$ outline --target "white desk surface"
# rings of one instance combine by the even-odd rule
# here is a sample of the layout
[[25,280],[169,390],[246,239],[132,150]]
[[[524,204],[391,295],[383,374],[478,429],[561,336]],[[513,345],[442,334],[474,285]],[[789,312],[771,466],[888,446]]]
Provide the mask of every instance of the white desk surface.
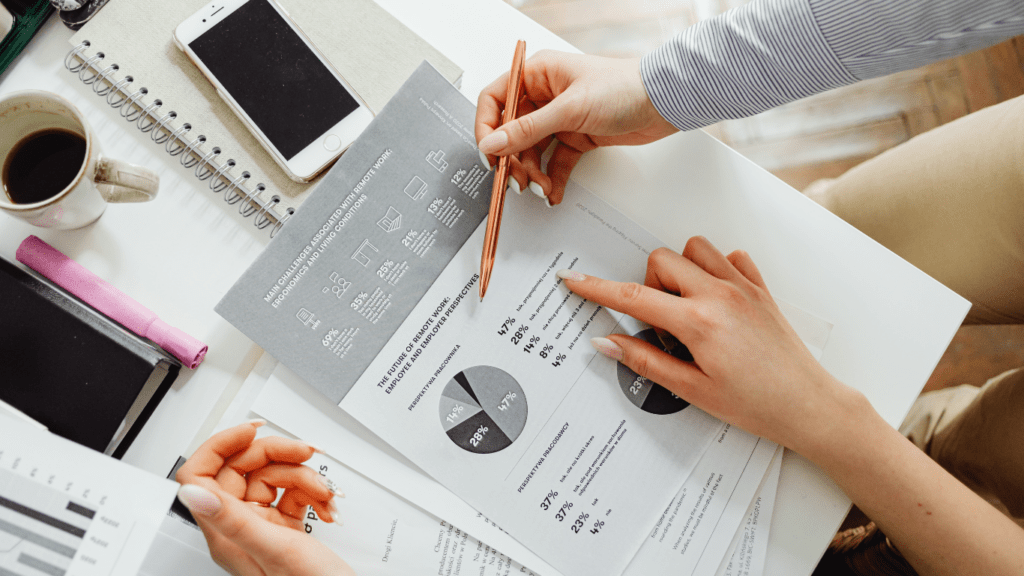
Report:
[[[691,235],[703,234],[726,252],[740,247],[751,253],[775,295],[835,324],[822,363],[837,377],[863,391],[889,423],[898,424],[918,394],[966,312],[965,302],[703,132],[690,132],[643,147],[603,150],[586,155],[573,177],[678,250]],[[161,175],[161,191],[154,203],[111,206],[97,223],[77,231],[61,232],[38,229],[0,213],[0,253],[12,261],[19,242],[35,233],[159,314],[163,319],[210,344],[210,353],[197,371],[184,371],[125,457],[126,462],[165,476],[179,455],[189,454],[195,438],[208,435],[262,351],[212,311],[215,303],[268,242],[267,231],[259,231],[173,160],[62,67],[71,34],[53,17],[0,81],[0,94],[28,88],[51,90],[73,100],[90,118],[104,150],[111,156],[150,167]],[[480,89],[505,70],[516,38],[526,39],[529,55],[542,48],[576,50],[500,0],[454,0],[442,3],[405,0],[377,1],[465,70],[461,91],[474,101]],[[819,469],[787,450],[771,532],[766,574],[809,574],[849,508],[849,501]]]

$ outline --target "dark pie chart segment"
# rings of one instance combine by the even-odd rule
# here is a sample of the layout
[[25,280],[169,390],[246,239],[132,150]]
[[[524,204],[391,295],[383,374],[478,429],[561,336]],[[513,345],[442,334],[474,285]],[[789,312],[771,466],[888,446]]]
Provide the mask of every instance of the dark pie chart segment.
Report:
[[439,404],[439,414],[442,427],[451,441],[466,451],[478,454],[490,454],[508,447],[517,439],[524,429],[528,412],[526,397],[521,387],[513,377],[503,370],[489,366],[482,365],[465,369],[449,381],[442,392]]
[[[635,372],[621,363],[617,363],[617,374],[620,387],[625,395],[632,403],[645,412],[661,415],[676,413],[687,407],[689,403],[670,392],[659,384],[640,376]],[[686,347],[678,342],[672,350],[667,349],[653,328],[648,328],[633,336],[653,345],[679,359],[692,362],[693,358]]]

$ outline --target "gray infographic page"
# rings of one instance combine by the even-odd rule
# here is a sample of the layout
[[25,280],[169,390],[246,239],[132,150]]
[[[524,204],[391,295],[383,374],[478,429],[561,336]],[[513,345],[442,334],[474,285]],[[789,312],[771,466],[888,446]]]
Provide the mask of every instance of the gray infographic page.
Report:
[[317,189],[216,307],[218,313],[338,404],[450,261],[486,217],[493,175],[480,161],[471,124],[476,109],[425,61],[319,184]]

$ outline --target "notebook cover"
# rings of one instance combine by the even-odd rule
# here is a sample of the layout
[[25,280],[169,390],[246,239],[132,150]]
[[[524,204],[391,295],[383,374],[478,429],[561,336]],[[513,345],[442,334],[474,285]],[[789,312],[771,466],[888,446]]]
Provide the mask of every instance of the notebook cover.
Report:
[[180,371],[180,362],[137,337],[59,288],[28,273],[0,257],[0,398],[49,428],[51,432],[94,449],[121,457]]

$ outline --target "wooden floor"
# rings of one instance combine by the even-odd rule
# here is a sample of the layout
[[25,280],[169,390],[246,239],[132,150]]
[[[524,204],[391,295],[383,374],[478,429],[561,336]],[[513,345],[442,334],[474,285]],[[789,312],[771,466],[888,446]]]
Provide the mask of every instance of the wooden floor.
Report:
[[[818,179],[836,177],[852,167],[923,132],[990,105],[1024,94],[1024,35],[982,51],[814,96],[746,119],[722,122],[706,130],[799,190]],[[505,0],[585,53],[617,57],[638,57],[655,48],[692,24],[746,2],[735,0]],[[963,327],[925,388],[932,389],[963,383],[979,384],[1006,369],[1024,365],[1024,327]]]

